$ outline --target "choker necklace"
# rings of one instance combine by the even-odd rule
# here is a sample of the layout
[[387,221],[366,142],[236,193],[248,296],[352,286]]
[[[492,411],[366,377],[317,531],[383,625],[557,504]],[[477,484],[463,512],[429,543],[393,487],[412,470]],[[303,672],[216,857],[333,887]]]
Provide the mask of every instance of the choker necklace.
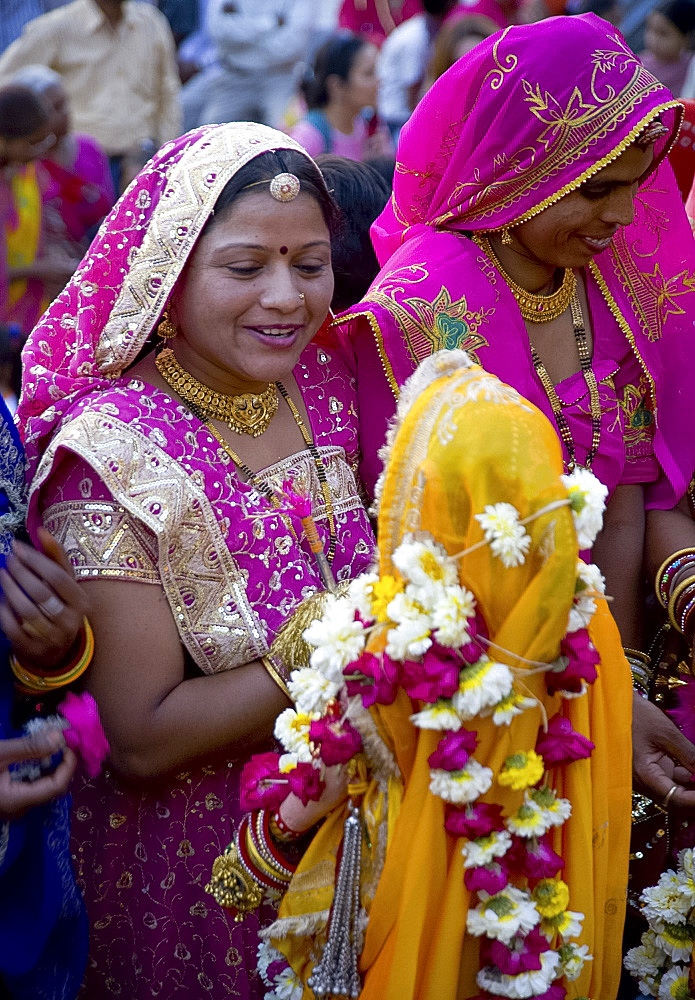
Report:
[[500,273],[516,300],[523,318],[526,322],[540,323],[549,322],[556,319],[565,312],[570,305],[576,290],[576,278],[572,269],[566,268],[562,283],[557,291],[549,295],[536,294],[528,291],[514,281],[502,267],[487,237],[475,233],[473,239],[488,257],[493,265]]
[[[598,385],[595,374],[591,366],[591,357],[586,337],[586,331],[580,302],[575,291],[570,303],[571,307],[574,335],[580,360],[581,370],[589,392],[592,435],[592,441],[583,466],[590,470],[599,447],[601,430],[601,406]],[[560,434],[568,454],[567,471],[571,473],[576,466],[575,448],[570,429],[554,385],[533,344],[530,342],[531,354],[535,369],[548,398]]]
[[266,431],[278,408],[278,393],[275,385],[271,384],[261,393],[245,393],[238,395],[228,395],[214,391],[196,379],[183,368],[170,348],[164,348],[155,359],[156,367],[169,386],[206,421],[213,419],[221,420],[237,433],[258,437]]

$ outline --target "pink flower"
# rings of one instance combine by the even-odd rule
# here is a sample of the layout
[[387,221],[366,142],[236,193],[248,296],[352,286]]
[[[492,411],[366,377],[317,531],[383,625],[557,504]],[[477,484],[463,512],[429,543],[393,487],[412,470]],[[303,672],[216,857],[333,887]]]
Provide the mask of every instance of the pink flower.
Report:
[[564,864],[563,858],[552,849],[548,836],[540,838],[526,838],[514,837],[512,847],[505,857],[505,860],[513,871],[529,878],[552,878],[563,868]]
[[361,695],[364,708],[368,708],[376,703],[383,704],[391,704],[396,696],[399,683],[399,665],[384,653],[380,657],[368,652],[364,652],[357,661],[351,664],[345,669],[347,692],[350,697],[357,695]]
[[93,778],[99,774],[102,763],[109,751],[109,745],[101,723],[97,704],[93,697],[87,692],[78,695],[69,691],[58,707],[58,711],[69,724],[69,728],[64,731],[64,738],[67,745],[79,758],[88,777]]
[[451,651],[434,644],[424,655],[421,661],[406,661],[403,665],[403,670],[401,682],[404,689],[411,698],[433,704],[440,698],[449,698],[458,690],[461,661],[453,656]]
[[484,891],[492,896],[503,890],[508,882],[509,874],[506,868],[498,862],[493,862],[487,865],[475,868],[466,868],[464,875],[464,882],[469,892]]
[[309,800],[318,801],[326,785],[321,778],[318,770],[314,768],[312,764],[307,762],[301,762],[284,776],[288,779],[289,790],[299,797],[303,805],[307,804]]
[[678,703],[677,707],[666,712],[690,742],[695,742],[695,680],[681,676],[680,680],[687,681],[684,685],[676,689]]
[[536,745],[536,752],[540,754],[548,766],[563,764],[589,757],[594,748],[593,742],[574,730],[570,721],[558,713],[549,720],[547,733],[540,730]]
[[287,776],[281,774],[278,767],[279,754],[270,752],[262,754],[254,755],[243,767],[240,780],[240,801],[242,809],[246,811],[252,811],[258,809],[274,809],[286,798],[289,792]]
[[513,938],[510,947],[497,940],[486,942],[483,948],[486,962],[499,968],[502,973],[508,975],[517,975],[532,970],[539,970],[542,966],[540,955],[549,949],[548,940],[537,928],[533,928],[524,938],[517,937]]
[[471,839],[489,835],[493,831],[503,830],[504,826],[502,815],[502,807],[496,804],[479,803],[460,809],[448,807],[445,823],[446,830],[454,836],[464,836]]
[[281,495],[285,502],[282,506],[283,512],[295,515],[301,519],[310,517],[312,513],[312,504],[310,496],[301,496],[294,491],[294,482],[291,480],[286,480],[282,484]]
[[311,722],[309,733],[310,740],[320,746],[320,757],[327,766],[345,763],[359,752],[362,746],[360,733],[346,720],[342,722],[335,718],[323,718]]
[[580,693],[584,683],[593,684],[597,676],[596,667],[600,661],[600,657],[590,640],[587,629],[581,629],[564,637],[561,643],[561,655],[568,657],[569,662],[566,668],[560,672],[549,671],[545,674],[547,691],[551,694],[564,690],[573,693]]
[[478,744],[477,733],[463,729],[449,733],[441,739],[435,751],[429,756],[428,761],[432,768],[454,771],[462,770]]

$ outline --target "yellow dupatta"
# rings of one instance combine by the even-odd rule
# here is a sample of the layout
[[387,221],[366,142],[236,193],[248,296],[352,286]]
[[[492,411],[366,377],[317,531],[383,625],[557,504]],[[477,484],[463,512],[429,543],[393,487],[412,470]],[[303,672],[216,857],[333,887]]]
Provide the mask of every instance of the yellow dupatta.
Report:
[[[41,229],[41,193],[35,165],[30,163],[25,165],[14,173],[10,181],[11,194],[16,220],[14,224],[7,224],[4,233],[7,249],[7,262],[9,270],[25,267],[33,263],[38,255]],[[9,283],[9,305],[11,309],[27,294],[27,279],[15,279]]]
[[[442,732],[415,728],[409,717],[418,707],[401,690],[392,705],[374,705],[369,714],[376,728],[375,740],[363,740],[372,775],[363,810],[369,838],[363,848],[362,901],[369,916],[361,958],[364,1000],[460,1000],[478,996],[479,940],[465,932],[470,895],[464,883],[462,843],[444,830],[444,801],[430,792],[430,757]],[[510,388],[478,367],[460,367],[444,353],[425,362],[403,395],[399,409],[401,424],[393,441],[382,490],[379,523],[380,574],[397,574],[390,557],[408,531],[426,530],[453,555],[477,545],[483,533],[474,515],[500,500],[513,504],[523,519],[568,496],[560,482],[563,466],[557,436],[545,417]],[[534,747],[544,712],[551,718],[561,707],[574,728],[596,744],[591,757],[550,771],[552,788],[572,802],[572,817],[553,833],[553,846],[566,862],[561,876],[570,888],[570,908],[586,915],[580,940],[595,958],[568,987],[568,996],[608,1000],[616,994],[620,971],[630,823],[631,753],[631,684],[617,629],[604,602],[600,601],[590,627],[590,636],[601,658],[598,679],[585,696],[568,700],[547,694],[543,672],[517,678],[517,688],[536,697],[540,705],[516,717],[509,726],[495,726],[490,718],[475,718],[479,744],[474,757],[497,774],[508,755]],[[518,657],[548,663],[556,658],[566,629],[576,581],[577,543],[570,508],[562,505],[528,523],[531,545],[523,564],[505,569],[488,544],[479,546],[458,561],[460,582],[474,593],[492,639],[513,656],[496,651],[497,658],[518,667]],[[330,902],[345,809],[332,813],[307,850],[268,936],[284,954],[304,983],[317,956]],[[517,810],[524,794],[495,784],[479,801],[499,803],[507,816]]]

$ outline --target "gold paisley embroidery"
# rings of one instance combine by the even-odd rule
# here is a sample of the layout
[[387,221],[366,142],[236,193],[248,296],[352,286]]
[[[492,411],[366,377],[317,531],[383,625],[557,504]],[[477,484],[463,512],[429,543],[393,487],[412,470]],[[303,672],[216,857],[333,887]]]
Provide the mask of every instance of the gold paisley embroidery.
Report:
[[[624,386],[622,398],[618,397],[618,404],[624,416],[624,430],[623,435],[627,452],[634,450],[635,446],[641,443],[647,443],[651,441],[654,429],[654,417],[649,404],[649,389],[643,378],[638,386],[628,384]],[[628,461],[630,457],[628,453]]]

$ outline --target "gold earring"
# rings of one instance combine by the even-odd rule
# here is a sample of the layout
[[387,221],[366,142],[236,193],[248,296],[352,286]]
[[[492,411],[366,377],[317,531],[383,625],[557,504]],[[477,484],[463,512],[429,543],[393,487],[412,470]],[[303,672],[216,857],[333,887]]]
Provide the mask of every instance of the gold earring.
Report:
[[166,308],[163,312],[157,328],[157,335],[164,341],[172,339],[176,336],[178,331],[175,326],[171,321],[168,308]]
[[501,243],[507,246],[512,244],[512,237],[510,231],[508,227],[504,227],[501,232]]

